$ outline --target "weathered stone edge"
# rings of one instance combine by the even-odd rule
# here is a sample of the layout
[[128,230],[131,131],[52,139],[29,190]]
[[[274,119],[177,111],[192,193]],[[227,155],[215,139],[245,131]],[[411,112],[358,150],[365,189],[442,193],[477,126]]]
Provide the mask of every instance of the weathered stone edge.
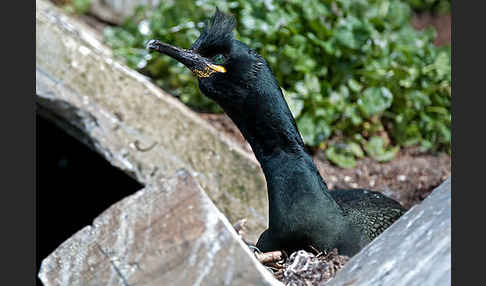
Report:
[[[451,281],[451,179],[450,177],[439,186],[421,203],[414,206],[391,226],[350,260],[337,274],[335,278],[323,284],[327,286],[350,285],[394,285],[398,286],[421,285],[450,285]],[[421,219],[424,215],[428,217]]]

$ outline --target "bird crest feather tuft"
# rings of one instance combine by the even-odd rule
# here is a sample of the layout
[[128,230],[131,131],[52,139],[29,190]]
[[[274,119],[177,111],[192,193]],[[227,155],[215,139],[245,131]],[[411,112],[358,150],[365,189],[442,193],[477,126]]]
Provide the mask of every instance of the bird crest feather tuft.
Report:
[[214,15],[206,24],[198,39],[194,43],[190,49],[195,50],[202,54],[212,54],[228,52],[231,47],[231,43],[233,38],[233,34],[232,32],[236,24],[236,19],[231,15],[223,14],[217,7]]

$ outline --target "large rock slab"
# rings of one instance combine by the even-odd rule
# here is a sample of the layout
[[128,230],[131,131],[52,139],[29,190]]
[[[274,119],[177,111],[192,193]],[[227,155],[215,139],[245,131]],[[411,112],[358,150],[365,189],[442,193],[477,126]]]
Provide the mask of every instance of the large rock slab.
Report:
[[349,285],[369,286],[382,285],[406,286],[451,285],[451,179],[449,178],[429,195],[423,202],[415,206],[349,261],[340,271],[334,279],[325,284],[326,286]]
[[243,218],[248,218],[248,238],[253,241],[266,228],[267,208],[267,199],[265,179],[257,161],[237,145],[226,138],[176,99],[155,86],[145,77],[114,60],[109,49],[97,40],[95,32],[85,25],[70,18],[48,1],[36,0],[36,91],[39,108],[52,113],[50,117],[67,129],[75,126],[73,134],[103,155],[111,164],[130,174],[143,184],[149,183],[157,174],[169,174],[178,169],[185,168],[193,175],[221,211],[233,222]]
[[60,246],[42,262],[39,276],[44,285],[67,285],[74,286],[105,285],[136,285],[140,286],[161,285],[281,285],[254,257],[238,236],[226,218],[215,206],[188,172],[181,170],[171,177],[154,180],[152,184],[112,206],[95,219],[92,225],[83,228]]

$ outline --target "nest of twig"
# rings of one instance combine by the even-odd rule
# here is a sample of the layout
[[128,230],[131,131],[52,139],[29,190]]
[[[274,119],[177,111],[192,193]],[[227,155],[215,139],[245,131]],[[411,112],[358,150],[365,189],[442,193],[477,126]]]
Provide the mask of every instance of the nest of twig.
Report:
[[[302,286],[319,285],[333,278],[336,274],[345,264],[349,260],[349,256],[339,255],[337,249],[329,251],[320,252],[313,248],[314,253],[308,252],[304,250],[300,250],[293,253],[288,257],[283,251],[275,251],[264,253],[260,252],[250,243],[243,239],[249,246],[254,251],[255,257],[270,271],[274,274],[275,278],[288,286]],[[240,220],[234,227],[237,232],[243,238],[246,220]]]
[[[333,278],[336,274],[345,264],[349,260],[348,256],[339,255],[337,249],[333,249],[332,251],[326,252],[321,252],[317,254],[312,253],[302,250],[297,251],[293,253],[287,258],[282,258],[282,252],[278,251],[260,254],[255,253],[258,260],[271,271],[272,271],[275,277],[286,285],[293,286],[302,286],[319,285]],[[280,258],[278,261],[272,261],[269,257]],[[266,260],[262,260],[261,257],[266,258]]]

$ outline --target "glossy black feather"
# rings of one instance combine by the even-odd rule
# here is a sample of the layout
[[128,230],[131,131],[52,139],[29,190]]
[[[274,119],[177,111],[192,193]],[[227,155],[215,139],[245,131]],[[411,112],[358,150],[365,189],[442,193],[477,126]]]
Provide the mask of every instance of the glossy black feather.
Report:
[[235,123],[249,143],[263,170],[267,183],[269,206],[269,228],[260,236],[257,245],[262,251],[284,250],[290,253],[299,249],[307,249],[311,246],[321,250],[330,250],[338,247],[340,254],[353,255],[391,224],[405,211],[400,204],[381,194],[364,190],[353,190],[329,192],[311,157],[306,151],[303,141],[291,112],[283,96],[282,91],[271,69],[265,60],[253,50],[243,43],[233,38],[234,18],[226,15],[217,10],[214,16],[193,45],[191,50],[210,59],[212,55],[223,54],[225,61],[219,65],[225,67],[225,72],[216,72],[207,77],[198,77],[199,87],[204,94],[218,103]]
[[236,20],[233,16],[224,14],[217,8],[215,14],[209,22],[206,22],[205,27],[201,33],[199,38],[192,45],[191,49],[196,51],[202,55],[209,57],[217,53],[228,53],[232,44],[233,36],[232,32],[236,24]]

